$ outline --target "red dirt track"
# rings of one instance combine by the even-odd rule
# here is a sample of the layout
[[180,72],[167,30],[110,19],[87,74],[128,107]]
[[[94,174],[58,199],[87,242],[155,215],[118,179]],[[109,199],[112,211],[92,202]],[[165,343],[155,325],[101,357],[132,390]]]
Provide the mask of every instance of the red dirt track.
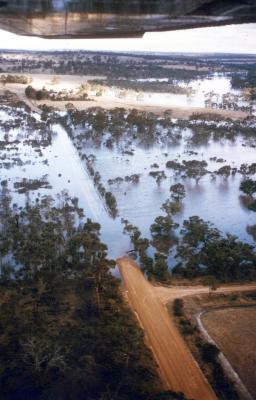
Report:
[[171,390],[178,392],[183,392],[188,399],[199,400],[216,400],[217,398],[194,359],[192,355],[169,315],[166,308],[154,291],[154,287],[146,280],[134,261],[127,257],[116,260],[126,289],[129,302],[136,314],[141,325],[145,332],[147,342],[151,348],[158,364],[161,377],[165,388]]

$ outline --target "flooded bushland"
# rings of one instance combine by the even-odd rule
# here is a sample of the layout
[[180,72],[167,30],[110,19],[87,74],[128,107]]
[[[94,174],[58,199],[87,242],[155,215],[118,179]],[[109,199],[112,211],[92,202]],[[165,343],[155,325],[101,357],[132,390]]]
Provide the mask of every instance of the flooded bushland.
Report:
[[35,204],[42,198],[50,195],[58,200],[60,192],[66,191],[73,197],[79,199],[80,206],[84,209],[86,216],[102,224],[102,240],[108,244],[109,250],[109,256],[116,257],[120,255],[120,251],[125,252],[129,246],[128,238],[124,238],[120,248],[116,249],[116,237],[120,237],[122,233],[121,225],[116,224],[108,213],[105,205],[102,201],[88,173],[86,168],[80,160],[78,154],[64,128],[55,122],[55,118],[42,121],[39,114],[33,116],[21,109],[17,110],[4,106],[1,111],[2,120],[0,146],[1,144],[1,181],[8,181],[8,186],[12,194],[12,201],[19,206],[23,206],[28,202]]
[[101,240],[108,245],[109,257],[117,257],[135,249],[139,242],[148,257],[157,257],[156,262],[174,267],[179,261],[177,250],[183,239],[184,222],[197,215],[200,221],[210,221],[220,233],[234,235],[242,242],[252,244],[254,240],[253,229],[255,224],[254,193],[247,193],[240,189],[242,182],[255,179],[256,170],[255,147],[255,117],[235,121],[213,114],[195,114],[185,121],[172,118],[171,111],[167,111],[161,116],[136,110],[113,109],[108,111],[98,107],[82,111],[71,109],[66,112],[53,111],[44,107],[41,115],[24,110],[1,106],[1,181],[7,181],[12,194],[13,203],[19,205],[38,202],[40,198],[50,195],[57,199],[62,190],[77,198],[86,216],[101,224]]
[[232,79],[229,74],[219,73],[215,73],[200,77],[194,74],[194,78],[175,80],[172,78],[125,79],[101,79],[89,81],[87,85],[88,93],[91,97],[93,93],[92,88],[98,95],[111,101],[118,99],[125,100],[139,106],[143,105],[171,107],[203,107],[211,109],[224,110],[243,111],[251,115],[255,115],[256,109],[255,100],[251,97],[250,93],[237,88],[232,88]]

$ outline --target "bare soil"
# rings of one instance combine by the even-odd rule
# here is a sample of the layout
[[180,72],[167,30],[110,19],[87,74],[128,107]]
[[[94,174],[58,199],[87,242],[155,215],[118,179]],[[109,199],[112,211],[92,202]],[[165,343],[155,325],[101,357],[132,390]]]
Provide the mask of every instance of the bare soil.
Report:
[[256,308],[250,308],[231,308],[211,311],[202,316],[202,321],[209,334],[213,339],[229,361],[234,369],[238,374],[250,393],[252,398],[256,398],[256,371],[255,367],[256,363]]
[[[243,119],[247,117],[248,113],[241,111],[223,110],[206,108],[198,107],[172,107],[171,109],[165,106],[154,106],[145,104],[141,105],[135,102],[133,103],[126,100],[118,100],[111,99],[111,100],[104,98],[98,98],[97,100],[87,101],[72,101],[72,104],[79,110],[84,110],[93,107],[101,107],[105,109],[112,109],[118,107],[123,108],[129,110],[134,108],[141,111],[151,112],[161,116],[169,109],[173,118],[187,119],[194,114],[198,113],[217,114],[225,118],[229,118],[234,120]],[[65,111],[67,102],[61,101],[53,101],[46,100],[42,101],[38,101],[37,104],[46,104],[57,108],[61,111]]]
[[153,286],[146,280],[134,261],[127,257],[117,260],[117,262],[127,291],[126,294],[130,304],[136,314],[141,325],[144,329],[146,336],[146,341],[151,348],[158,364],[162,380],[166,389],[182,392],[190,399],[199,400],[215,400],[217,399],[211,387],[206,380],[203,374],[178,331],[174,323],[169,316],[167,310],[163,305],[156,294]]

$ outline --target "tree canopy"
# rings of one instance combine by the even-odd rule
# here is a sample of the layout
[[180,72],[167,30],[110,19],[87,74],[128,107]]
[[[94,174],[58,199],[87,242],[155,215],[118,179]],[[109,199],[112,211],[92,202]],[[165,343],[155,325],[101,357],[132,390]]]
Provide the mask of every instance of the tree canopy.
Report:
[[56,206],[52,198],[44,197],[33,206],[29,202],[22,208],[13,207],[6,183],[0,192],[0,249],[1,253],[0,298],[1,309],[0,318],[0,399],[9,400],[33,399],[76,400],[122,399],[127,400],[183,399],[183,396],[161,391],[154,361],[150,352],[144,345],[142,331],[138,326],[132,313],[124,303],[119,290],[119,282],[110,272],[114,263],[106,257],[107,248],[100,240],[100,225],[84,217],[76,199],[72,199],[64,192],[60,198],[60,205]]

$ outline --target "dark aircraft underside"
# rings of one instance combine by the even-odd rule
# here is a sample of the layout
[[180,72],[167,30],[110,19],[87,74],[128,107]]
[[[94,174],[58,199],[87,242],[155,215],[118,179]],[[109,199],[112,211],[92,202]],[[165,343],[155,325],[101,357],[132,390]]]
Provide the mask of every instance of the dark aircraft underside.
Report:
[[138,37],[149,31],[172,30],[206,26],[213,26],[256,21],[256,0],[0,0],[0,28],[22,35],[37,36],[52,38],[120,37]]

